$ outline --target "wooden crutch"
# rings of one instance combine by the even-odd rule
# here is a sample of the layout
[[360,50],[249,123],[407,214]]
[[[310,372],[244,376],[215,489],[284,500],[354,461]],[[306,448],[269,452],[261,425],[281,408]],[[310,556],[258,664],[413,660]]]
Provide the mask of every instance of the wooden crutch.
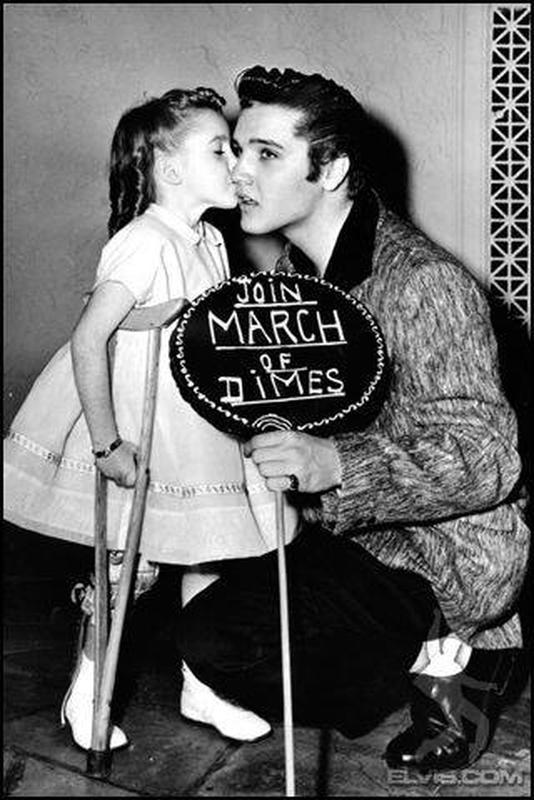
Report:
[[138,552],[146,501],[149,479],[148,469],[151,450],[162,328],[172,323],[179,315],[187,301],[183,299],[176,299],[145,309],[133,309],[119,327],[123,330],[136,331],[149,331],[141,432],[137,460],[137,472],[124,556],[116,601],[109,638],[107,634],[108,624],[107,523],[107,479],[97,468],[95,487],[95,685],[91,747],[87,755],[87,773],[95,777],[106,778],[111,771],[111,751],[109,747],[111,702],[114,688],[121,640],[133,573]]

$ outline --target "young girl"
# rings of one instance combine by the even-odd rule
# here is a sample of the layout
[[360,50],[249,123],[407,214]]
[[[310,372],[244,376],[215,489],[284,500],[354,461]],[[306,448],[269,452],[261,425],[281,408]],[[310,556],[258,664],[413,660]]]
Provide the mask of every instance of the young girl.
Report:
[[[178,298],[192,299],[229,275],[225,246],[219,231],[200,219],[208,207],[231,208],[237,204],[230,173],[234,160],[230,147],[228,125],[222,113],[223,99],[211,89],[200,87],[194,90],[173,90],[126,112],[119,121],[111,147],[109,241],[103,249],[91,295],[69,342],[59,350],[39,376],[4,441],[4,517],[21,528],[92,546],[94,539],[94,475],[96,467],[108,477],[108,539],[112,601],[119,576],[136,472],[135,452],[140,433],[147,333],[116,329],[131,309],[147,307]],[[218,577],[213,561],[259,555],[276,547],[274,501],[251,459],[244,459],[239,442],[209,425],[182,399],[171,375],[168,359],[169,329],[163,332],[148,493],[135,595],[149,588],[157,576],[157,561],[186,565],[182,587],[183,604]],[[218,697],[182,663],[183,683],[180,710],[186,717],[215,726],[223,734],[240,740],[255,740],[271,730],[267,721]],[[90,747],[94,676],[93,625],[87,624],[84,646],[62,708],[62,719],[69,721],[75,742],[85,749]],[[116,748],[128,743],[124,731],[113,725],[110,746]],[[294,534],[295,518],[287,508],[287,530]],[[91,624],[91,593],[84,600]],[[110,360],[107,345],[113,334],[113,354]]]

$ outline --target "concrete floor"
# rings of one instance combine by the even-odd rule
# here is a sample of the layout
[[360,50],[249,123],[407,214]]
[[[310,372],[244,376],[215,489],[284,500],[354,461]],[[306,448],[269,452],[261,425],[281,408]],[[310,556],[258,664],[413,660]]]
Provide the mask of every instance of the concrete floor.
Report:
[[[122,650],[116,714],[131,740],[130,747],[114,755],[111,777],[103,782],[85,775],[86,755],[74,746],[67,730],[59,726],[59,706],[68,682],[73,655],[77,621],[76,611],[68,599],[73,580],[83,579],[92,557],[86,549],[4,526],[4,796],[65,797],[285,796],[283,725],[275,724],[273,735],[261,742],[241,745],[222,738],[214,730],[187,722],[178,713],[179,681],[177,667],[179,659],[172,639],[180,574],[178,570],[164,569],[158,587],[143,599],[130,621]],[[380,757],[389,739],[407,722],[407,709],[398,696],[389,715],[365,735],[351,740],[336,732],[295,725],[295,764],[297,795],[317,797],[356,796],[432,796],[451,797],[530,796],[530,687],[525,660],[518,669],[490,749],[474,767],[457,773],[444,773],[417,778],[400,771],[390,771]]]

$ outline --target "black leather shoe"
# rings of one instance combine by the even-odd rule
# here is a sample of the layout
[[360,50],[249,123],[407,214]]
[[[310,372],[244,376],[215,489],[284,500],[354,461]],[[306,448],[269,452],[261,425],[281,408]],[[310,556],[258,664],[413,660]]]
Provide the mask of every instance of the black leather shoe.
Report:
[[446,677],[412,674],[411,726],[396,737],[389,744],[383,756],[390,768],[405,768],[425,772],[465,768],[475,762],[486,749],[493,733],[502,702],[502,698],[512,672],[517,650],[473,650],[466,669],[454,676]]

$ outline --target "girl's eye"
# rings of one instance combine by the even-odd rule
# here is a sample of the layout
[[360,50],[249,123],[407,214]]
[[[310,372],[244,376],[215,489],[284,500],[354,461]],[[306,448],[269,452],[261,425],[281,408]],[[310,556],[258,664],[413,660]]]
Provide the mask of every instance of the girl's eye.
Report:
[[277,158],[277,153],[267,148],[262,148],[260,152],[260,158],[264,160],[268,160],[272,159]]

